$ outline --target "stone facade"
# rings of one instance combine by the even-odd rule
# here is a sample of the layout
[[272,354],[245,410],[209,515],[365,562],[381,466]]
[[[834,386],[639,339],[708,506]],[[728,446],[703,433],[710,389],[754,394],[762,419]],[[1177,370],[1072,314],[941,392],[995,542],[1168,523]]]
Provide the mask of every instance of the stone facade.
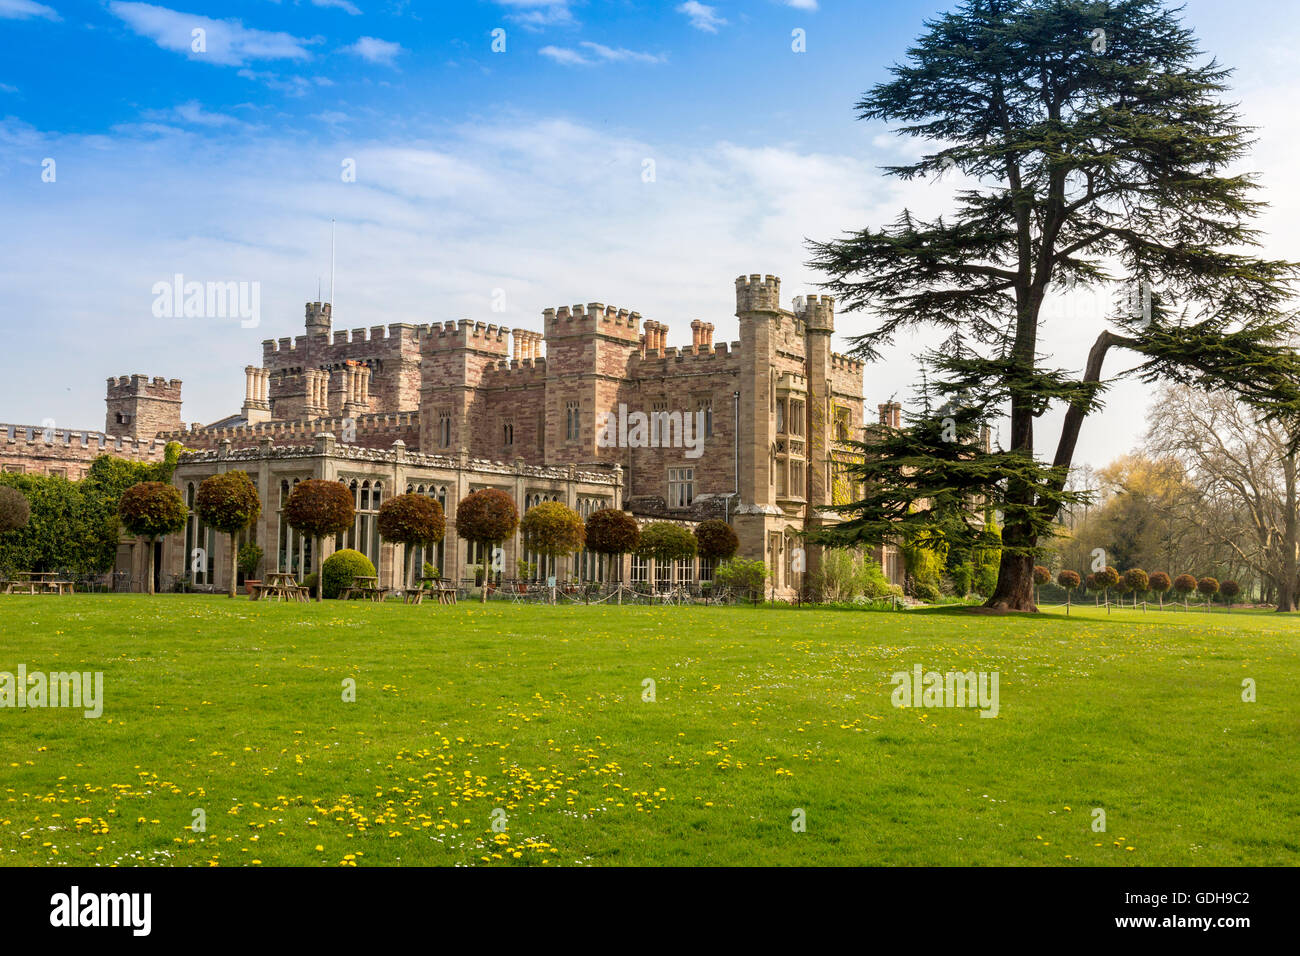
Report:
[[[134,376],[108,380],[108,432],[150,447],[133,453],[159,456],[167,440],[187,446],[175,480],[183,490],[217,470],[243,466],[257,477],[267,512],[257,537],[272,564],[282,560],[278,529],[273,528],[282,482],[317,476],[357,483],[358,497],[366,482],[381,482],[384,496],[418,487],[446,489],[448,518],[466,487],[495,486],[513,492],[522,511],[537,500],[605,501],[641,517],[693,522],[716,515],[731,521],[741,541],[741,555],[767,561],[777,593],[790,593],[816,565],[815,549],[801,549],[802,532],[839,519],[828,508],[853,492],[840,472],[865,432],[862,363],[831,350],[835,303],[827,296],[807,295],[783,306],[779,278],[749,274],[734,283],[740,340],[714,344],[712,322],[694,319],[690,346],[668,346],[669,326],[599,302],[544,309],[541,332],[464,320],[422,325],[401,323],[335,332],[330,303],[307,303],[304,335],[263,342],[262,366],[247,366],[241,413],[209,426],[180,424],[180,382]],[[459,577],[469,559],[449,531],[447,575]],[[183,574],[182,548],[168,542],[166,567]],[[880,406],[880,424],[897,427],[896,405]],[[388,545],[375,544],[386,581],[391,579]],[[896,558],[887,551],[878,557],[897,580]]]

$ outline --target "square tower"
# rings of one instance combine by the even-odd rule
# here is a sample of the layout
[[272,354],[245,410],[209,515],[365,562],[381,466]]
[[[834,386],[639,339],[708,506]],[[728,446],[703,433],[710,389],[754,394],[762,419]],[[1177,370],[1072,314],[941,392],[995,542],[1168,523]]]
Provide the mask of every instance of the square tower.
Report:
[[162,431],[178,431],[182,427],[181,404],[181,379],[150,378],[141,374],[107,379],[105,433],[111,436],[151,441]]

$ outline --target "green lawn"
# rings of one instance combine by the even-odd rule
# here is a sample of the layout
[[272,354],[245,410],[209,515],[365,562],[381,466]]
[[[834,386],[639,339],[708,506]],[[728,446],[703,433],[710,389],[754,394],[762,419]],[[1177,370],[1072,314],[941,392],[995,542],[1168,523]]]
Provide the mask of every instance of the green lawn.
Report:
[[[0,864],[361,865],[390,864],[767,864],[1300,865],[1300,620],[1262,612],[1169,612],[988,617],[957,609],[898,612],[716,608],[649,608],[367,604],[279,605],[205,596],[0,597],[0,671],[103,671],[104,716],[90,720],[71,710],[0,709]],[[999,671],[1000,717],[982,720],[976,710],[894,708],[889,675],[919,663],[927,669]],[[1257,681],[1258,701],[1242,702],[1242,679]],[[1105,834],[1090,829],[1098,806],[1108,815]],[[190,830],[195,808],[206,813],[206,833]],[[356,680],[356,702],[343,701],[343,679]],[[791,829],[795,809],[806,813],[806,833]],[[656,701],[642,702],[644,680],[655,681]],[[504,810],[505,832],[492,829],[496,810]]]

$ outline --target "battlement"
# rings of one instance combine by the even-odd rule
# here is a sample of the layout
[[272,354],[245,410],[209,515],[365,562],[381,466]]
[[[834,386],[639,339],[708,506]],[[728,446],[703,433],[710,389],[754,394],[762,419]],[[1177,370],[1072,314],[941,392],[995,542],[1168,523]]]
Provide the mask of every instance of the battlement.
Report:
[[742,275],[736,279],[736,292],[737,314],[756,312],[780,312],[780,278],[771,275],[763,276],[753,274],[747,277]]
[[183,381],[177,379],[165,379],[159,375],[151,378],[142,374],[135,374],[107,378],[107,398],[124,398],[141,396],[179,401]]
[[389,444],[398,438],[413,443],[418,440],[419,412],[373,413],[339,417],[271,421],[248,425],[211,428],[196,423],[179,431],[160,434],[159,439],[179,441],[191,448],[213,448],[228,438],[234,446],[250,446],[265,438],[277,439],[310,438],[322,432],[334,433],[340,439],[353,435],[346,443],[369,447]]
[[796,302],[795,314],[806,323],[810,330],[833,331],[834,327],[834,297],[826,295],[805,295]]
[[[653,351],[643,355],[634,355],[629,374],[633,377],[669,375],[669,365],[673,366],[673,374],[689,373],[698,368],[702,374],[719,371],[722,367],[731,368],[736,365],[740,354],[740,342],[714,344],[708,348],[667,347],[661,351]],[[683,365],[690,366],[683,370]]]
[[81,460],[88,456],[92,458],[104,454],[139,461],[161,461],[168,441],[161,438],[145,440],[109,435],[104,432],[0,423],[0,441],[9,446],[26,446],[30,452],[35,450],[34,446],[42,446],[58,453],[58,457]]
[[865,366],[863,361],[839,353],[831,352],[831,363],[832,369],[842,369],[854,373],[861,374]]
[[308,302],[305,307],[305,326],[309,334],[313,332],[326,334],[330,331],[331,323],[332,303]]
[[457,349],[472,349],[497,353],[504,357],[507,353],[510,328],[466,319],[448,321],[420,329],[419,342],[421,352],[447,351]]
[[[387,326],[379,325],[372,327],[332,331],[332,338],[329,328],[315,328],[310,338],[317,341],[324,341],[327,347],[354,344],[375,344],[388,345],[409,343],[414,344],[421,330],[428,328],[405,323],[392,323]],[[266,357],[280,353],[292,353],[308,347],[309,335],[262,340],[263,352]]]
[[638,342],[638,329],[641,319],[640,313],[597,302],[585,305],[579,304],[544,309],[544,326],[547,335],[568,335],[586,332],[599,332],[626,340],[630,343]]

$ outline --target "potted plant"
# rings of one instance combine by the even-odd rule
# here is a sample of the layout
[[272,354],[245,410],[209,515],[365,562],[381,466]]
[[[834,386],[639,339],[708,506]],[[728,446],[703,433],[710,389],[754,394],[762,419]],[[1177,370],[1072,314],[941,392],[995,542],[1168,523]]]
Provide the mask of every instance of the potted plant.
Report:
[[520,593],[526,593],[528,584],[534,577],[537,569],[536,564],[521,558],[517,560],[517,569],[518,575],[517,588]]
[[428,562],[424,562],[422,566],[422,582],[425,589],[433,589],[440,577],[440,569]]
[[261,583],[260,579],[256,579],[252,577],[256,572],[264,553],[262,548],[254,543],[248,543],[239,549],[237,557],[237,568],[243,574],[246,593],[252,594],[255,586]]

